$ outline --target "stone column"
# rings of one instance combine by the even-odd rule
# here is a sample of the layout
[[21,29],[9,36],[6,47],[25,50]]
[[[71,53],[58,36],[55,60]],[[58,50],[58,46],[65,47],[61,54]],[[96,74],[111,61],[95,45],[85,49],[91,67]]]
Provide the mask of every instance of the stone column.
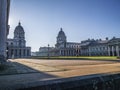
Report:
[[79,57],[80,55],[80,48],[79,50]]
[[65,50],[65,56],[67,56],[67,50]]
[[70,56],[70,50],[68,48],[68,56]]
[[110,46],[108,46],[108,56],[110,56]]
[[25,56],[25,48],[24,50],[24,58]]
[[29,49],[29,58],[31,55],[31,53]]
[[21,49],[21,56],[23,59],[23,49]]
[[82,52],[82,48],[81,51],[81,56],[83,56]]
[[71,49],[70,51],[70,57],[71,55]]
[[7,20],[7,0],[0,0],[0,63],[7,61],[6,60],[6,39],[7,35],[6,37],[7,31],[6,33],[7,28],[7,24],[6,26],[7,22],[6,24]]
[[12,47],[12,54],[11,52],[12,56],[11,54],[13,60],[14,58],[14,49]]
[[25,57],[27,57],[27,49],[25,49]]
[[112,46],[112,56],[114,56],[114,46]]
[[66,55],[66,48],[65,50],[65,57]]
[[63,56],[63,50],[61,50],[61,56]]
[[69,48],[67,51],[67,56],[69,56]]
[[19,58],[19,49],[17,49],[17,58]]
[[73,57],[74,55],[74,48],[72,51]]
[[63,49],[63,55],[64,57],[65,52]]
[[64,52],[62,49],[61,56],[63,56],[63,52]]
[[67,50],[67,57],[68,55],[68,48]]
[[60,50],[60,56],[62,56],[62,50]]
[[68,48],[67,50],[67,57],[68,55]]
[[119,56],[119,46],[117,44],[116,49],[117,56]]
[[66,56],[70,55],[69,54],[69,52],[67,48],[66,53],[67,55]]
[[73,50],[71,50],[72,54],[73,57]]
[[[28,58],[30,55],[30,51],[31,50],[27,49],[27,52],[28,56],[27,54]],[[51,54],[49,50],[49,52],[49,57]]]
[[87,52],[89,52],[89,56],[91,56],[91,49],[89,47],[89,51]]
[[72,56],[71,53],[71,48],[70,51],[70,56]]
[[69,56],[71,56],[71,48],[69,51]]
[[71,55],[72,57],[72,50],[70,50]]
[[62,50],[59,51],[61,52],[60,56],[62,56]]

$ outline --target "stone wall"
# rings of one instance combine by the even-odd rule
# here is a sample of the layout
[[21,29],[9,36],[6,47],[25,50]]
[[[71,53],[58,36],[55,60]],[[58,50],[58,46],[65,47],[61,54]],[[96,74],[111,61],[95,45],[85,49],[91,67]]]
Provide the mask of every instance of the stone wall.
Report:
[[51,80],[44,81],[32,83],[27,84],[23,85],[16,85],[16,88],[22,88],[17,90],[120,90],[120,74],[115,74],[107,75],[101,74],[103,75],[95,75],[83,76],[79,77],[67,78],[63,79]]

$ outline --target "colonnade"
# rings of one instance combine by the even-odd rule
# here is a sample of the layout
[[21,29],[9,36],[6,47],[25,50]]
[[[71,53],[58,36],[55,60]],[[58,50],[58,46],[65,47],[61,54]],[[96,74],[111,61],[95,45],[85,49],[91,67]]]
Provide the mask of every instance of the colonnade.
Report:
[[112,46],[108,46],[108,55],[111,56],[120,56],[120,46],[118,45],[110,45]]
[[20,49],[22,48],[16,48],[18,49],[13,48],[15,49],[9,49],[8,52],[8,58],[20,58],[29,57],[31,55],[30,50],[31,49],[24,48]]
[[79,56],[80,54],[80,50],[78,49],[79,50],[71,49],[62,49],[64,50],[60,50],[60,56]]
[[105,47],[108,48],[100,51],[91,51],[90,49],[86,50],[81,50],[81,56],[85,55],[86,56],[120,56],[120,46],[118,45],[109,45]]

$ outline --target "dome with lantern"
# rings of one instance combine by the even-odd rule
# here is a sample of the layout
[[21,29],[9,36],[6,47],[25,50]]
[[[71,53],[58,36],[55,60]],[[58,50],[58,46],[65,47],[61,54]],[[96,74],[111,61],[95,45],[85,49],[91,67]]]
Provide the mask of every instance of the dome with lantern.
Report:
[[66,36],[62,28],[61,27],[57,37],[57,43],[61,43],[66,42]]
[[14,39],[24,39],[25,37],[25,33],[23,27],[22,27],[20,22],[19,21],[18,26],[17,25],[14,31]]

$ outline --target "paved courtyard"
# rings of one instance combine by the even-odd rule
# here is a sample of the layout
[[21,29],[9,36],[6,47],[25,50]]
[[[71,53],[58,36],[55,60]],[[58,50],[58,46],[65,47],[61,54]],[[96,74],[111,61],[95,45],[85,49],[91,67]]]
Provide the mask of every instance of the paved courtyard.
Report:
[[119,61],[113,61],[91,60],[48,60],[26,59],[17,59],[15,60],[10,60],[14,63],[13,64],[17,70],[18,73],[36,73],[43,72],[49,74],[54,75],[58,77],[69,77],[83,75],[94,74],[103,73],[116,72],[120,71],[120,66],[119,68],[120,64]]
[[120,64],[118,59],[118,61],[114,61],[96,60],[48,60],[30,59],[13,59],[15,60],[10,60],[12,67],[11,71],[13,68],[14,70],[12,71],[17,71],[11,75],[0,75],[0,88],[11,86],[17,84],[23,84],[38,81],[48,80],[52,79],[61,78],[65,78],[69,77],[80,76],[94,74],[114,73],[116,73],[120,72]]

